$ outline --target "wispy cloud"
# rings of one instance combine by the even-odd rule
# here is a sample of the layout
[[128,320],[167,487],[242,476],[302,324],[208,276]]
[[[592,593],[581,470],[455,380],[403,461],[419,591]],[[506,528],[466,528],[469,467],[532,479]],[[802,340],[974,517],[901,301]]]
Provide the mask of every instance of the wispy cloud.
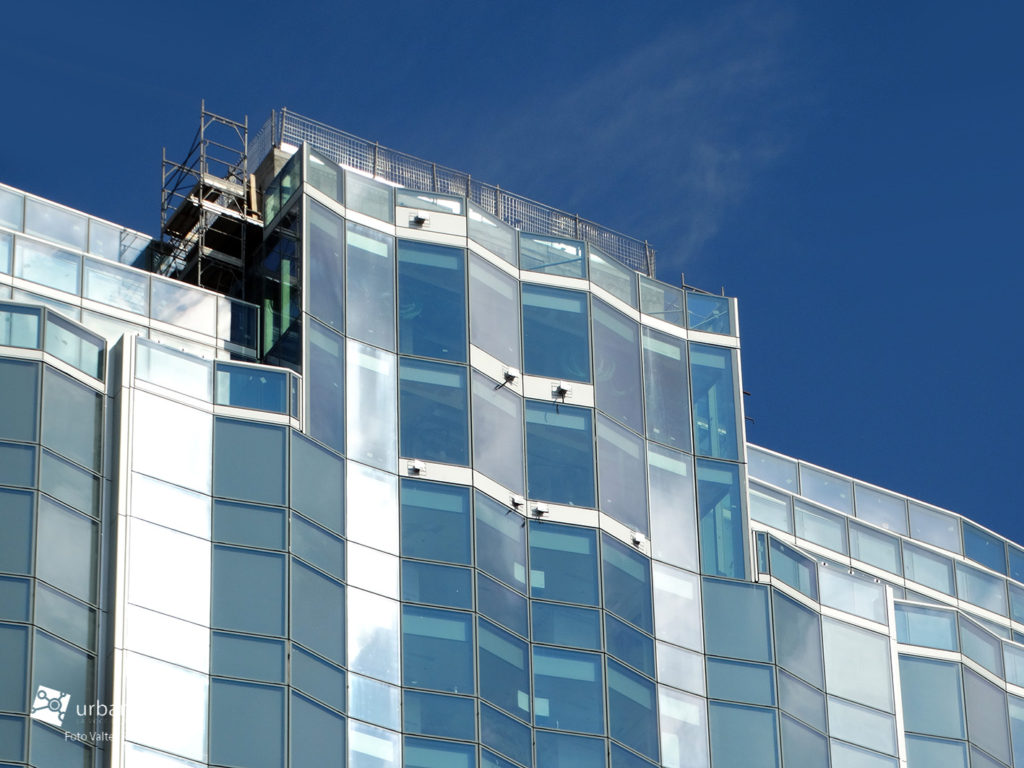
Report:
[[[486,145],[503,147],[485,164],[501,179],[525,179],[526,188],[510,187],[626,231],[650,239],[659,249],[659,263],[681,268],[698,257],[706,243],[717,233],[728,211],[740,202],[763,170],[794,145],[788,124],[799,93],[787,64],[787,40],[793,24],[783,12],[765,10],[762,4],[731,5],[700,24],[667,29],[641,48],[616,57],[614,48],[595,44],[595,67],[586,79],[576,82],[549,83],[530,97],[516,100],[515,113],[491,134]],[[649,214],[656,209],[659,214],[655,222]]]

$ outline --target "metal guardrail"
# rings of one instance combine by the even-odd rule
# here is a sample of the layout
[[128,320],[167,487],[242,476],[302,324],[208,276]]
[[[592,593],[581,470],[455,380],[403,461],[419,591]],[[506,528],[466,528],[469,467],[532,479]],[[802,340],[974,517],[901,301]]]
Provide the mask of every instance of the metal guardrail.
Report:
[[651,277],[655,276],[655,251],[648,243],[622,234],[585,219],[473,179],[470,175],[374,143],[287,110],[273,113],[249,144],[248,157],[258,164],[274,147],[286,142],[298,146],[305,142],[338,163],[412,189],[464,196],[499,219],[521,231],[582,240],[634,270]]

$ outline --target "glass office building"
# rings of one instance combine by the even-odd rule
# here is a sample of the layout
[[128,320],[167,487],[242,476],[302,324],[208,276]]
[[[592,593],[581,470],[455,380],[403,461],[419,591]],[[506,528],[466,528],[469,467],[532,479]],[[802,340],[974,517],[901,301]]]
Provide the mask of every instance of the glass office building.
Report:
[[736,301],[655,281],[649,251],[616,234],[423,163],[365,161],[369,144],[290,114],[275,116],[249,152],[258,236],[247,240],[240,279],[220,293],[172,278],[149,237],[0,185],[0,765],[45,768],[307,768],[642,768],[986,768],[1024,763],[1024,549],[953,513],[745,443]]

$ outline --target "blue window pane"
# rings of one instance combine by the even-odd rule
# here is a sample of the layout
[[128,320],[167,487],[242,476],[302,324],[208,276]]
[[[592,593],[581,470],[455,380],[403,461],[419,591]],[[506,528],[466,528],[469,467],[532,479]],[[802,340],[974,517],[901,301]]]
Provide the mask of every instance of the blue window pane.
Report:
[[469,465],[469,433],[467,371],[466,367],[411,359],[402,357],[399,366],[400,392],[400,450],[402,456],[451,464]]
[[1006,581],[993,575],[962,564],[958,562],[956,566],[957,591],[959,598],[980,607],[990,610],[1003,616],[1007,615]]
[[602,539],[604,602],[605,608],[648,632],[653,632],[650,562],[646,557],[630,550],[623,544],[604,533]]
[[306,162],[306,181],[313,187],[336,202],[344,204],[344,173],[338,164],[321,154],[308,148]]
[[530,714],[530,680],[527,643],[499,628],[484,619],[480,619],[478,624],[480,696],[514,716],[528,719]]
[[528,492],[529,498],[592,508],[595,504],[593,414],[592,409],[528,400],[526,404],[526,427]]
[[0,577],[0,620],[8,620],[20,622],[28,622],[31,608],[31,582],[27,579],[8,577]]
[[402,652],[403,684],[412,687],[426,688],[455,693],[471,693],[475,690],[474,679],[474,652],[472,617],[466,613],[403,605],[402,618]]
[[597,428],[600,501],[599,506],[601,511],[644,535],[650,535],[647,511],[647,477],[645,440],[617,424],[602,414],[598,414]]
[[583,243],[579,241],[540,235],[520,233],[519,239],[520,257],[520,267],[524,270],[581,278],[586,277],[586,262],[584,258],[585,249]]
[[904,717],[904,727],[909,732],[962,739],[966,737],[966,732],[961,692],[961,680],[960,665],[956,663],[901,655],[899,661]]
[[3,662],[0,666],[0,710],[19,712],[26,712],[28,657],[28,635],[26,627],[4,624],[0,624],[0,652]]
[[774,590],[773,593],[775,644],[779,665],[819,688],[824,688],[823,665],[820,620],[816,613]]
[[1008,545],[1009,569],[1009,574],[1011,578],[1017,581],[1024,582],[1024,551],[1012,545]]
[[291,768],[321,768],[332,763],[345,754],[346,740],[346,723],[344,718],[294,692],[291,697],[290,724],[289,732],[290,742]]
[[[7,439],[31,442],[36,440],[38,432],[37,426],[39,393],[39,364],[5,359],[0,361],[0,379],[4,386],[4,397],[0,398],[0,439]],[[18,307],[3,305],[0,309],[0,345],[5,346],[13,345],[9,333],[11,315],[5,313],[18,311]],[[37,322],[39,317],[32,316]]]
[[604,768],[606,764],[606,744],[604,740],[541,730],[535,731],[537,762],[537,768]]
[[709,697],[723,700],[767,706],[775,706],[775,689],[773,668],[770,666],[708,657],[707,662],[707,689]]
[[30,750],[30,763],[35,768],[87,768],[93,764],[92,748],[75,740],[67,738],[66,734],[35,721],[31,727]]
[[214,439],[214,495],[250,501],[281,505],[286,504],[287,450],[287,436],[284,428],[265,424],[229,419],[219,418],[215,420]]
[[950,514],[909,501],[910,529],[912,537],[949,551],[958,553],[962,552],[960,521]]
[[475,699],[407,690],[404,693],[404,730],[412,733],[458,739],[469,740],[476,740]]
[[654,760],[659,758],[659,735],[657,714],[656,691],[653,683],[614,661],[608,659],[608,690],[610,735],[617,740]]
[[610,746],[611,768],[650,768],[653,764],[641,757],[630,751],[625,749],[614,742],[612,742]]
[[273,549],[282,549],[286,546],[287,532],[287,519],[284,510],[280,508],[216,500],[213,507],[213,539],[219,542]]
[[684,325],[683,293],[680,289],[641,275],[640,280],[640,307],[642,312],[670,323],[680,326]]
[[309,290],[307,300],[308,311],[322,321],[340,331],[344,331],[344,277],[345,221],[321,204],[307,198],[306,247]]
[[1024,765],[1024,699],[1009,694],[1008,699],[1009,720],[1012,738],[1014,764],[1018,766]]
[[215,387],[215,400],[216,404],[284,414],[289,413],[289,375],[283,371],[272,371],[267,369],[219,362],[216,364]]
[[524,724],[505,715],[484,703],[480,704],[480,740],[485,745],[529,768],[532,764],[532,736],[530,728]]
[[710,702],[709,715],[711,738],[712,768],[778,768],[779,764],[776,714],[774,710],[757,708],[717,702]]
[[210,687],[210,761],[219,764],[252,768],[278,768],[284,763],[285,705],[283,688],[224,680],[213,678]]
[[977,562],[994,571],[1005,574],[1007,570],[1005,543],[998,537],[964,520],[962,528],[963,534],[964,554],[973,561]]
[[528,635],[528,600],[517,592],[507,588],[484,574],[477,573],[477,599],[479,612],[491,618],[502,625],[524,637]]
[[531,604],[533,623],[533,638],[535,642],[597,650],[601,650],[601,614],[597,610],[547,603],[533,600]]
[[404,768],[476,768],[476,749],[473,745],[436,741],[412,737],[405,737],[404,744]]
[[703,585],[705,643],[707,652],[714,655],[765,662],[772,661],[772,636],[770,626],[768,592],[764,587],[740,582],[730,582],[705,578]]
[[596,531],[589,529],[530,521],[530,584],[532,597],[588,605],[598,605],[598,576]]
[[0,719],[0,760],[11,760],[21,762],[24,758],[24,753],[26,741],[26,719],[21,717],[2,715]]
[[782,670],[778,671],[778,691],[781,710],[789,713],[815,728],[821,731],[827,730],[825,705],[825,697],[819,690],[806,684]]
[[745,547],[743,531],[743,494],[740,482],[739,468],[735,465],[701,459],[697,463],[697,478],[701,565],[702,571],[706,574],[736,578],[746,578]]
[[726,297],[696,293],[688,290],[685,294],[687,311],[687,327],[691,329],[710,333],[727,334],[733,334],[730,310],[730,299]]
[[0,571],[19,574],[30,574],[32,567],[34,493],[0,489],[0,528],[5,533],[0,539]]
[[347,244],[347,335],[387,350],[393,351],[395,347],[395,274],[394,239],[376,231],[348,221]]
[[654,643],[653,639],[613,616],[605,613],[605,633],[608,652],[619,659],[651,677],[655,677],[654,664]]
[[595,299],[593,303],[594,327],[594,351],[597,364],[594,371],[596,405],[602,411],[636,432],[643,435],[644,427],[642,398],[637,395],[642,389],[640,358],[639,325],[603,302]]
[[283,636],[285,628],[285,559],[282,555],[215,545],[213,555],[212,623],[216,628]]
[[473,609],[472,573],[471,569],[425,563],[416,561],[403,560],[401,580],[402,588],[402,600],[407,601],[432,604],[456,608]]
[[291,658],[291,684],[320,701],[340,711],[345,711],[346,699],[346,686],[345,671],[310,653],[297,646],[293,646]]
[[932,588],[951,596],[955,595],[955,586],[952,561],[938,554],[904,541],[903,546],[903,553],[905,574],[907,579]]
[[[33,349],[40,349],[40,329],[42,310],[37,307],[23,307],[11,304],[5,304],[0,307],[0,345]],[[34,411],[30,417],[34,423],[35,417]]]
[[1007,714],[1006,692],[966,667],[963,674],[964,694],[967,717],[967,729],[971,741],[978,746],[1004,763],[1010,763],[1009,724]]
[[523,284],[522,289],[522,306],[524,373],[556,379],[587,382],[591,380],[589,324],[587,298],[585,293],[529,284]]
[[526,534],[522,517],[485,495],[477,491],[475,495],[476,539],[477,562],[480,568],[516,589],[526,590]]
[[534,721],[537,726],[556,729],[598,734],[604,734],[604,686],[601,655],[534,646],[533,651],[534,701]]
[[466,292],[465,282],[466,260],[465,250],[418,242],[398,241],[398,291],[399,351],[405,354],[465,362],[467,353]]
[[817,567],[815,561],[771,537],[769,548],[770,568],[772,575],[809,597],[816,600],[818,596],[817,581]]
[[486,749],[481,749],[481,768],[519,768],[518,765]]
[[394,222],[394,194],[391,186],[367,178],[360,174],[346,171],[345,176],[346,206],[353,210],[386,222]]
[[689,398],[680,395],[688,390],[688,369],[686,355],[686,342],[659,331],[644,327],[642,341],[644,369],[644,392],[647,438],[676,449],[689,451],[691,447],[691,434]]
[[849,525],[850,547],[850,554],[854,558],[897,575],[903,575],[903,569],[900,551],[900,540],[895,537],[865,527],[851,521]]
[[956,612],[921,606],[895,603],[897,635],[899,642],[926,647],[952,651],[959,650],[957,635]]
[[293,559],[291,589],[292,602],[291,621],[291,637],[314,651],[339,664],[345,664],[345,593],[342,585]]
[[402,479],[401,484],[401,550],[402,556],[464,564],[472,564],[469,492],[468,488],[408,479]]
[[968,768],[967,747],[966,743],[908,734],[906,738],[908,768],[934,768],[939,765],[945,768]]
[[212,674],[271,682],[284,682],[285,666],[285,650],[283,641],[221,632],[212,632]]
[[94,602],[96,587],[96,568],[98,529],[97,523],[40,495],[37,537],[38,541],[37,550],[36,576],[86,602]]
[[735,351],[726,348],[691,343],[689,347],[694,421],[695,452],[700,455],[737,461],[739,454],[739,433],[736,382],[736,368]]
[[783,715],[781,725],[782,751],[783,761],[786,768],[820,768],[828,765],[828,744],[824,735],[787,716]]
[[345,578],[345,545],[343,540],[294,513],[291,517],[291,550],[293,554],[303,559],[338,579]]
[[340,453],[345,450],[344,411],[345,400],[344,395],[344,338],[315,321],[309,321],[309,339],[305,375],[307,387],[307,410],[310,435]]

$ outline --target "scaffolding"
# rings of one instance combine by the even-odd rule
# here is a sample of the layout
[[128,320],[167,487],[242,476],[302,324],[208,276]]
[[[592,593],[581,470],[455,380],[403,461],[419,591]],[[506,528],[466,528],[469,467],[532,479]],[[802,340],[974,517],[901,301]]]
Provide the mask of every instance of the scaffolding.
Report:
[[199,127],[184,159],[180,162],[169,159],[164,148],[162,167],[161,226],[164,252],[153,271],[226,294],[237,294],[243,283],[243,269],[247,243],[258,243],[262,222],[257,209],[255,185],[248,171],[248,119],[241,123],[209,112],[202,101]]

